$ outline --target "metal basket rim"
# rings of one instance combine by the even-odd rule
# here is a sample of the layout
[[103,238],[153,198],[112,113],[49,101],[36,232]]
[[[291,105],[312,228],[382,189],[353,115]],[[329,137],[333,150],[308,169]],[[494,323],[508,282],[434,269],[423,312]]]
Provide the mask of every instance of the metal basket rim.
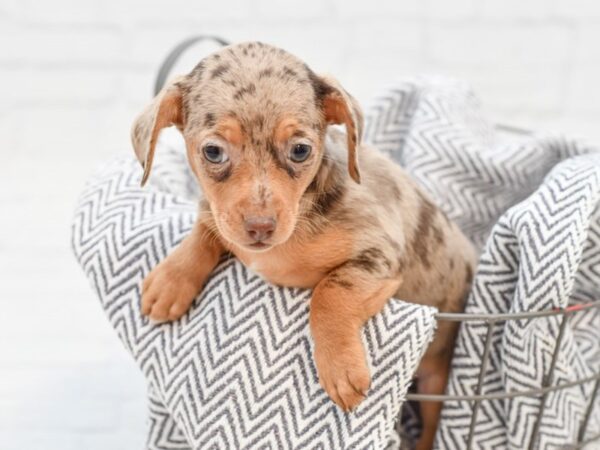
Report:
[[447,313],[439,312],[433,316],[438,320],[458,322],[477,321],[493,322],[502,321],[524,319],[528,319],[559,315],[566,315],[594,308],[600,307],[600,300],[596,301],[564,307],[555,308],[550,310],[507,313]]

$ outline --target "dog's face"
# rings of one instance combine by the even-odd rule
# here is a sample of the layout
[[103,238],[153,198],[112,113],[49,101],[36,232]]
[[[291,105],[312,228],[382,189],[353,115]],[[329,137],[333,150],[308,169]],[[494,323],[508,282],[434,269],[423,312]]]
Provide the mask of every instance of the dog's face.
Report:
[[176,125],[182,132],[185,139],[189,161],[207,199],[217,228],[222,237],[236,245],[250,251],[262,251],[286,241],[292,234],[297,224],[302,197],[317,175],[323,159],[325,130],[329,124],[344,124],[348,137],[348,166],[350,177],[359,182],[356,148],[360,140],[362,117],[358,104],[333,80],[317,76],[301,61],[282,50],[259,43],[247,43],[228,47],[206,58],[188,75],[180,78],[165,88],[135,121],[132,131],[133,146],[144,168],[143,184],[148,177],[159,131],[165,126]]

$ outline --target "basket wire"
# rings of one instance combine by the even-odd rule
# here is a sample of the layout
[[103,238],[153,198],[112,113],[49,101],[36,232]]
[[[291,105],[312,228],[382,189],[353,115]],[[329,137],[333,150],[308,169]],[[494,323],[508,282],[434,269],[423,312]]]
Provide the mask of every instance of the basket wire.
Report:
[[[472,448],[474,434],[481,403],[485,401],[518,397],[522,396],[531,397],[541,396],[540,405],[529,446],[530,450],[535,449],[539,438],[540,428],[544,413],[547,400],[549,393],[590,383],[594,383],[592,394],[587,405],[582,422],[579,428],[577,442],[565,447],[565,449],[578,449],[593,442],[600,442],[600,433],[589,438],[584,439],[595,402],[600,389],[600,367],[595,375],[557,385],[553,385],[556,365],[565,330],[570,316],[576,314],[582,314],[600,306],[600,300],[584,304],[538,312],[531,312],[496,314],[442,313],[435,314],[436,320],[458,322],[481,321],[486,323],[487,329],[484,344],[484,349],[480,364],[477,384],[473,395],[452,395],[446,394],[440,395],[409,393],[406,397],[408,401],[423,401],[446,402],[468,401],[473,403],[473,408],[467,440],[467,448]],[[499,323],[511,320],[532,319],[542,320],[553,316],[560,316],[560,326],[548,373],[544,374],[540,388],[500,393],[486,394],[482,392],[483,383],[488,366],[494,328]]]

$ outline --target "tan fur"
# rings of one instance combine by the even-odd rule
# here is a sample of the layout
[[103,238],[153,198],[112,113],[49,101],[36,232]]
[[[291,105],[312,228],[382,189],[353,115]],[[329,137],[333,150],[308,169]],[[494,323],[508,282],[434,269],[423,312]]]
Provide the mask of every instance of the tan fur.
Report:
[[[284,51],[259,43],[246,43],[225,48],[202,61],[191,73],[171,83],[137,119],[131,132],[135,151],[145,168],[144,182],[152,164],[159,129],[174,123],[183,132],[190,164],[204,192],[196,227],[180,246],[150,273],[143,285],[142,312],[157,320],[174,320],[184,314],[223,252],[231,251],[246,265],[276,285],[314,288],[309,322],[315,342],[315,358],[321,384],[332,399],[345,410],[352,410],[368,392],[370,378],[359,330],[392,296],[437,307],[442,311],[462,311],[477,259],[470,243],[405,172],[377,150],[360,144],[363,116],[356,101],[335,80],[315,75],[304,63]],[[426,393],[444,393],[457,326],[442,323],[419,368],[419,391]],[[440,404],[423,402],[422,406],[424,429],[418,449],[431,448],[439,416]],[[250,219],[258,218],[275,227],[258,242],[248,230]],[[203,153],[207,145],[219,147],[227,157],[220,163],[209,162]],[[291,160],[291,153],[298,144],[311,146],[312,151],[304,163]],[[346,134],[327,127],[331,124],[345,125]]]
[[150,173],[156,144],[160,130],[163,128],[174,125],[181,129],[183,123],[182,110],[182,95],[179,90],[170,86],[162,91],[148,107],[143,110],[134,122],[132,129],[132,142],[136,155],[142,164],[144,171],[141,184],[144,185],[147,180]]

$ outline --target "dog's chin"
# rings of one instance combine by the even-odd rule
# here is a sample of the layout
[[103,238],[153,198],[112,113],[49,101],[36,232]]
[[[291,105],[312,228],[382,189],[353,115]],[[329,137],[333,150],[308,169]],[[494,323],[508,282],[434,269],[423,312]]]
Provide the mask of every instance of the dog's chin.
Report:
[[256,243],[251,243],[243,245],[244,248],[248,251],[259,253],[267,251],[274,247],[274,245],[269,243],[261,242],[254,242]]
[[223,233],[220,235],[236,247],[248,252],[259,253],[267,252],[275,247],[285,243],[290,239],[292,232],[278,233],[267,240],[263,241],[248,241],[248,239],[234,234],[230,235]]
[[262,253],[268,251],[273,248],[286,242],[288,239],[279,239],[276,241],[272,239],[268,241],[248,242],[239,242],[235,244],[247,251],[257,253]]

